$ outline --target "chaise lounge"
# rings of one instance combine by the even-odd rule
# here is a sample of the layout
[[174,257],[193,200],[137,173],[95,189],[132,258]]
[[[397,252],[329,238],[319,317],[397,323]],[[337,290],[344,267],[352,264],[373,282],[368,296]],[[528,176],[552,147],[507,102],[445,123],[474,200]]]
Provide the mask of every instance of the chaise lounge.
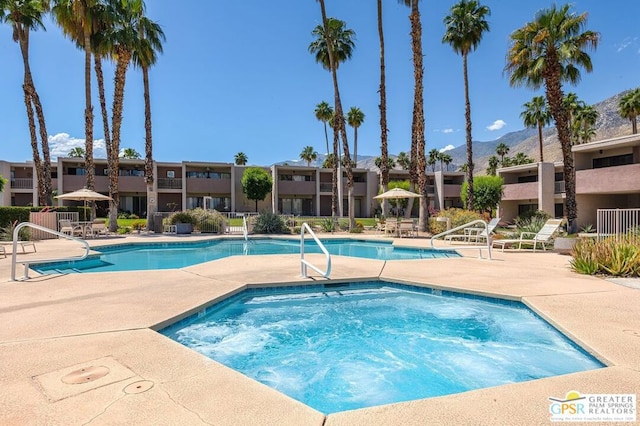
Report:
[[[549,219],[537,233],[527,232],[521,233],[520,238],[514,239],[497,239],[492,242],[493,246],[501,246],[503,252],[504,252],[505,246],[518,244],[518,250],[522,250],[522,244],[533,244],[533,251],[535,252],[537,244],[540,244],[544,251],[546,249],[546,245],[553,242],[553,237],[560,227],[562,223],[562,219]],[[528,235],[533,235],[533,239],[524,237]]]

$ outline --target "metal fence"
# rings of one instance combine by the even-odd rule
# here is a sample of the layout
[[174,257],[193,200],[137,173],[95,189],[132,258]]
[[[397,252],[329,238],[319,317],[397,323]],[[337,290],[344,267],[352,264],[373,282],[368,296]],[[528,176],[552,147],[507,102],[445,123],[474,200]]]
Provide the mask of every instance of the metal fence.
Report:
[[632,209],[597,209],[597,234],[598,238],[612,236],[617,238],[623,235],[630,234],[640,234],[640,209],[636,208]]
[[[59,231],[59,226],[60,220],[69,220],[76,223],[79,219],[79,212],[31,212],[30,215],[29,221],[37,225],[42,226],[55,231]],[[34,240],[38,240],[58,238],[56,235],[33,228],[29,229],[30,235],[30,239]]]

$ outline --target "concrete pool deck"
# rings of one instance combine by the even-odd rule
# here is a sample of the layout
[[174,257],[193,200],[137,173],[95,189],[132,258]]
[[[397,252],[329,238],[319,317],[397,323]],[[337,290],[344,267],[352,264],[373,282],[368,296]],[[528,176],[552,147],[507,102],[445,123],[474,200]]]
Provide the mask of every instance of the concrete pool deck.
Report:
[[[337,425],[512,424],[549,424],[549,396],[563,398],[571,389],[583,393],[637,393],[640,388],[640,290],[596,277],[579,275],[569,270],[569,257],[549,252],[493,252],[493,260],[477,259],[477,251],[464,250],[462,258],[393,261],[389,262],[333,256],[332,280],[382,279],[522,301],[609,366],[602,369],[483,389],[446,396],[325,415],[152,331],[245,287],[282,283],[314,283],[327,281],[311,270],[311,278],[301,279],[298,255],[238,256],[176,270],[83,274],[37,277],[25,282],[10,282],[11,255],[0,260],[0,425],[76,425],[86,424],[187,425],[204,424],[227,425]],[[52,240],[37,243],[38,253],[18,254],[18,259],[39,259],[79,250],[68,241]],[[198,237],[134,236],[90,241],[91,246],[118,242],[193,241]],[[396,244],[427,247],[429,239],[395,239]],[[322,255],[312,255],[322,268]]]

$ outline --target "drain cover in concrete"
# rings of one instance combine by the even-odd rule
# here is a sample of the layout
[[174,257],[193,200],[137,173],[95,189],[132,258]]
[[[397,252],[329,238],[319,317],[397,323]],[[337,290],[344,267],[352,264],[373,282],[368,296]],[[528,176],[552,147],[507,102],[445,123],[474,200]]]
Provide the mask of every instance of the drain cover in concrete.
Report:
[[124,392],[128,394],[137,394],[145,392],[149,390],[154,386],[154,382],[146,380],[134,382],[128,385],[124,388]]
[[33,379],[38,382],[43,392],[50,401],[54,402],[98,388],[114,383],[122,381],[136,376],[136,374],[119,363],[111,356],[93,360],[51,372],[36,376]]

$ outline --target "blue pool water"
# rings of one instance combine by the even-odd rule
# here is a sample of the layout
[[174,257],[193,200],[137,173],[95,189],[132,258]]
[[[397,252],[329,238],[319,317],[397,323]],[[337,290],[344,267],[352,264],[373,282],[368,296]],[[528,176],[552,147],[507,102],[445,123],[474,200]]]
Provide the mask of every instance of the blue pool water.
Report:
[[[246,241],[238,239],[221,239],[202,242],[184,243],[127,244],[94,248],[101,253],[81,261],[51,263],[32,265],[32,269],[44,274],[53,273],[100,272],[163,269],[172,269],[185,267],[230,256],[241,255],[292,254],[300,253],[300,240],[288,239],[273,239],[263,238]],[[331,254],[382,260],[419,259],[449,257],[460,257],[455,251],[438,251],[427,249],[418,249],[394,247],[391,242],[379,242],[345,239],[330,239],[321,241]],[[305,253],[321,253],[320,248],[312,240],[305,243]]]
[[253,289],[245,291],[160,331],[165,335],[252,378],[270,386],[324,413],[328,413],[456,393],[475,389],[599,368],[604,366],[585,352],[519,302],[510,302],[383,282],[370,282],[347,285],[329,285],[304,288]]

